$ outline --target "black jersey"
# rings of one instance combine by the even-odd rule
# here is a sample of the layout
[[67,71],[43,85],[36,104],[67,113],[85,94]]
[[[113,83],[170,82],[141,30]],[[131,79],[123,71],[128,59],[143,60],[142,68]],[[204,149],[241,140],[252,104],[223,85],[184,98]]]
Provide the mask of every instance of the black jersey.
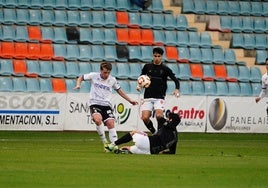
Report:
[[151,81],[151,83],[149,87],[145,89],[144,96],[144,98],[151,98],[164,99],[166,95],[167,85],[167,81],[168,77],[174,81],[175,83],[175,88],[178,89],[179,89],[179,82],[172,70],[164,64],[162,62],[160,65],[156,65],[153,63],[148,63],[150,64],[145,64],[142,70],[142,75],[146,75],[150,77]]

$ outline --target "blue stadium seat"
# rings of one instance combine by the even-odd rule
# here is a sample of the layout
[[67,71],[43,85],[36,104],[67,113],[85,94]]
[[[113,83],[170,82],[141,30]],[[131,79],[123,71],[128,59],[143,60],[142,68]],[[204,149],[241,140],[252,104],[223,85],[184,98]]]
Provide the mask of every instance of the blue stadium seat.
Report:
[[93,6],[92,0],[80,0],[80,9],[84,11],[86,11],[90,10]]
[[97,62],[102,61],[104,60],[104,55],[105,57],[104,53],[104,49],[102,45],[93,45],[91,46],[92,52],[92,56],[91,60],[94,61],[99,61]]
[[42,77],[51,77],[51,76],[53,73],[53,69],[52,65],[50,61],[39,61],[40,69],[40,73],[38,74]]
[[256,96],[254,97],[259,96],[260,92],[261,92],[262,88],[260,83],[251,83],[252,96]]
[[249,50],[253,50],[255,47],[255,38],[253,34],[243,34],[244,43],[243,48]]
[[140,27],[143,28],[153,28],[153,21],[152,14],[150,13],[142,13],[144,12],[140,13]]
[[12,92],[13,90],[13,83],[11,77],[0,77],[0,92]]
[[188,32],[189,42],[188,46],[189,45],[191,47],[199,47],[200,45],[200,38],[198,33],[196,32]]
[[191,82],[189,81],[180,81],[180,94],[185,95],[192,95],[192,89]]
[[40,89],[41,92],[46,92],[51,93],[52,91],[52,84],[50,79],[46,78],[41,78],[39,79]]
[[52,71],[52,76],[57,78],[61,78],[65,77],[66,73],[66,69],[65,64],[63,61],[51,61],[53,72]]
[[77,78],[79,75],[80,74],[79,71],[78,63],[77,63],[74,61],[67,61],[66,63],[65,61],[66,72],[65,77],[70,78]]
[[81,3],[80,0],[68,0],[68,9],[73,10],[77,10],[81,7]]
[[131,62],[133,63],[129,63],[129,68],[130,72],[128,78],[132,80],[135,80],[140,76],[142,68],[141,64],[139,63]]
[[55,37],[54,36],[54,29],[51,27],[41,27],[42,41],[45,42],[52,43],[52,41],[53,41]]
[[103,29],[99,28],[93,28],[91,29],[92,39],[91,43],[95,45],[99,44],[103,44],[104,39],[105,37],[104,38],[104,33]]
[[177,26],[175,16],[174,18],[173,14],[164,14],[164,28],[167,30],[172,30],[176,29]]
[[205,81],[203,82],[204,86],[204,89],[205,95],[213,95],[211,96],[217,95],[217,88],[215,82],[211,81]]
[[112,11],[116,10],[117,6],[117,1],[115,0],[110,0],[108,1],[104,1],[104,7],[103,5],[104,10],[107,10]]
[[222,15],[226,15],[229,14],[230,8],[229,9],[229,4],[224,1],[217,1],[218,3],[218,14]]
[[[251,15],[254,16],[262,16],[263,15],[263,11],[262,2],[254,2],[254,1],[250,3],[251,5]],[[266,10],[265,10],[266,12],[268,11]]]
[[104,3],[105,5],[104,0],[92,0],[92,9],[95,10],[102,10],[104,7]]
[[137,91],[136,87],[137,89],[137,81],[135,80],[130,80],[129,83],[130,88],[130,92],[128,93],[133,94],[139,94],[140,96],[141,92]]
[[32,0],[30,3],[30,8],[33,9],[39,9],[43,7],[43,0]]
[[25,78],[26,86],[26,91],[29,92],[40,92],[40,84],[38,79],[36,78]]
[[16,24],[19,25],[27,25],[29,22],[29,14],[28,9],[16,9],[16,18],[17,16]]
[[130,85],[128,80],[118,80],[118,81],[120,85],[122,90],[127,93],[130,93]]
[[66,47],[66,55],[63,57],[67,60],[73,61],[79,59],[80,55],[79,54],[79,47],[77,45],[67,44]]
[[234,32],[242,32],[243,30],[243,25],[242,18],[240,17],[234,16],[232,17],[231,18],[231,31]]
[[228,95],[231,96],[240,96],[241,92],[240,87],[238,82],[227,82],[228,90]]
[[65,79],[66,89],[67,93],[77,93],[80,91],[75,89],[74,89],[76,85],[76,80],[72,79]]
[[80,43],[82,43],[87,44],[92,43],[92,36],[91,29],[87,28],[79,28],[80,37],[79,39]]
[[40,66],[38,61],[34,60],[28,60],[26,61],[27,69],[27,75],[34,76],[32,77],[40,75]]
[[191,0],[183,0],[182,3],[182,13],[195,13],[194,10],[194,2]]
[[224,51],[223,53],[222,49],[212,49],[213,57],[213,62],[216,64],[223,64],[224,62]]
[[116,10],[121,11],[126,11],[130,10],[130,1],[128,0],[117,0],[117,6]]
[[254,31],[254,25],[253,25],[254,23],[252,18],[250,17],[242,17],[242,31],[246,33],[250,33]]
[[236,15],[236,16],[240,14],[240,6],[238,1],[228,1],[229,13],[231,15]]
[[265,33],[266,29],[266,26],[265,19],[261,17],[255,17],[253,22],[254,28],[253,32],[254,31],[256,33]]
[[63,44],[68,42],[68,41],[65,28],[63,27],[53,27],[54,33],[54,35],[53,42]]
[[152,29],[163,29],[165,27],[165,23],[164,16],[161,14],[152,14]]
[[106,61],[113,62],[118,60],[117,56],[116,49],[113,45],[104,45],[104,53],[105,55],[104,60]]
[[[92,20],[92,16],[90,12],[88,11],[80,11],[80,22],[79,26],[83,27],[87,27],[91,26]],[[81,4],[82,4],[82,0],[81,0]]]
[[227,65],[228,64],[234,65],[236,62],[236,58],[235,53],[233,49],[225,49],[224,52],[224,61]]
[[64,26],[68,24],[68,20],[66,12],[61,10],[54,10],[54,18],[53,25],[58,26]]
[[190,80],[191,75],[190,68],[189,64],[183,63],[179,63],[178,65],[180,73],[179,75],[179,79],[182,80]]
[[177,63],[166,63],[167,66],[172,70],[175,75],[176,78],[179,78],[180,71]]
[[239,1],[240,7],[240,14],[244,16],[246,15],[247,16],[251,14],[251,7],[250,2],[246,1]]
[[265,61],[268,56],[268,52],[265,50],[256,50],[256,62],[254,62],[258,65],[264,65],[265,63]]
[[177,33],[176,37],[177,41],[176,39],[176,45],[180,47],[187,47],[189,43],[188,32],[186,31],[178,31],[175,33]]
[[5,24],[12,25],[10,24],[15,24],[17,21],[16,11],[15,10],[17,9],[12,9],[13,8],[9,9],[3,9],[3,19],[4,19],[3,23]]
[[12,78],[13,84],[13,92],[27,92],[26,84],[25,79],[24,77],[14,77]]
[[104,27],[109,28],[114,28],[116,26],[117,22],[116,18],[115,11],[104,11],[104,20],[105,22]]
[[258,50],[263,50],[268,49],[268,40],[266,35],[264,34],[256,34],[254,35],[255,37],[255,48]]
[[12,39],[18,42],[24,42],[29,41],[28,31],[27,26],[16,26],[15,33],[15,37],[16,38]]
[[15,29],[13,26],[7,25],[2,25],[2,38],[0,38],[4,41],[12,41],[14,40],[16,36]]
[[190,58],[190,53],[188,48],[180,47],[176,48],[178,49],[179,58],[178,61],[184,63],[188,63]]
[[203,80],[212,81],[213,81],[215,77],[214,68],[213,70],[213,65],[205,64],[202,65],[203,71]]
[[80,62],[79,65],[79,74],[81,75],[86,74],[90,72],[92,72],[91,64],[87,62]]
[[76,26],[80,24],[80,16],[79,11],[75,10],[71,10],[73,11],[67,11],[67,25],[70,26]]
[[55,3],[55,7],[54,8],[56,9],[63,10],[68,8],[68,0],[62,0],[60,1],[56,1]]
[[236,48],[243,48],[244,46],[244,39],[242,34],[238,33],[233,33],[232,36],[231,43],[231,47]]
[[155,45],[159,45],[160,46],[165,44],[165,35],[163,31],[161,30],[153,30],[154,39],[154,43]]
[[50,1],[46,0],[48,1],[43,1],[43,4],[42,8],[45,9],[51,9],[55,8],[56,5],[54,4],[57,2],[53,1]]
[[231,30],[232,26],[232,22],[231,17],[227,16],[220,16],[220,24],[221,30],[228,30],[226,31]]
[[226,66],[227,76],[227,81],[237,82],[239,75],[239,73],[236,65],[226,65],[225,68]]
[[265,10],[268,10],[268,1],[266,0],[266,2],[262,2],[263,9],[262,16],[267,17],[268,16],[268,12]]
[[214,45],[212,45],[212,40],[210,34],[206,32],[201,32],[200,35],[200,39],[201,47],[204,48],[210,48]]
[[250,70],[250,82],[260,83],[262,78],[262,74],[259,68],[254,66],[253,66],[249,68]]
[[154,13],[162,13],[164,10],[163,3],[162,5],[162,0],[153,0],[151,6],[147,7],[149,8],[147,9]]
[[141,56],[141,61],[144,62],[152,62],[153,58],[152,57],[152,53],[153,49],[152,46],[140,46]]
[[189,48],[190,54],[190,61],[193,63],[200,63],[202,58],[202,57],[201,53],[200,48]]
[[170,46],[175,46],[177,45],[176,40],[177,42],[176,33],[175,31],[167,30],[165,32],[164,30],[165,41],[165,45]]
[[116,64],[118,72],[116,76],[115,74],[116,78],[121,79],[128,79],[128,78],[130,74],[129,64],[125,62],[126,63],[118,63]]
[[238,66],[238,70],[239,74],[238,81],[243,82],[249,82],[250,78],[250,71],[248,67],[246,66]]
[[212,64],[213,62],[213,54],[211,49],[209,48],[202,48],[200,49],[201,51],[201,62],[205,64]]
[[92,17],[92,27],[103,27],[105,22],[105,19],[103,14],[102,11],[91,11]]
[[180,31],[186,31],[188,27],[188,22],[186,16],[182,14],[178,14],[177,16],[176,14],[176,29]]
[[0,59],[0,75],[5,76],[9,76],[13,74],[14,73],[13,68],[13,64],[11,59]]
[[112,45],[116,44],[117,40],[117,38],[116,34],[115,29],[105,29],[104,32],[104,44]]
[[242,96],[252,96],[253,92],[252,94],[252,89],[250,83],[248,82],[240,82],[239,84],[240,88],[240,92]]
[[229,93],[228,89],[227,82],[215,82],[217,90],[217,91],[216,95],[219,96],[228,96],[229,94],[227,93]]
[[205,8],[206,5],[204,1],[194,1],[194,6],[195,10],[194,8],[196,14],[204,14],[206,11],[206,6]]
[[139,46],[128,46],[129,56],[129,61],[135,61],[133,62],[137,61],[140,61],[141,59],[141,51]]
[[205,93],[204,83],[201,81],[192,81],[192,94],[195,95],[204,95]]
[[134,12],[130,12],[128,13],[129,19],[129,27],[134,28],[138,28],[141,24],[141,22],[140,13]]
[[173,95],[174,89],[175,89],[175,85],[173,81],[169,80],[167,82],[167,87],[166,94],[169,95]]
[[29,9],[29,24],[32,25],[41,25],[42,23],[42,18],[41,11],[37,9]]
[[41,10],[42,20],[42,25],[49,26],[51,26],[55,20],[55,18],[53,10]]
[[205,4],[206,2],[205,8],[206,6],[206,11],[205,12],[211,15],[214,15],[218,13],[218,6],[217,1],[206,1]]

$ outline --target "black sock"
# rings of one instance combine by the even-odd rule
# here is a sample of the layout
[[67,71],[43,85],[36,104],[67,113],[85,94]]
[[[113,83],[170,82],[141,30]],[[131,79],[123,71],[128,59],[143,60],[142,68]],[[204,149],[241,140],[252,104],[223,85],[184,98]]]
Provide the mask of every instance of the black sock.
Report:
[[132,140],[132,137],[130,133],[128,133],[126,134],[117,140],[115,142],[116,145],[118,145],[129,142]]
[[145,124],[145,126],[149,129],[152,134],[154,134],[156,130],[155,129],[151,120],[150,119],[149,123]]
[[157,117],[159,118],[155,118],[157,119],[157,123],[158,123],[157,125],[158,127],[157,126],[158,130],[162,128],[164,123],[166,122],[166,119],[162,117]]

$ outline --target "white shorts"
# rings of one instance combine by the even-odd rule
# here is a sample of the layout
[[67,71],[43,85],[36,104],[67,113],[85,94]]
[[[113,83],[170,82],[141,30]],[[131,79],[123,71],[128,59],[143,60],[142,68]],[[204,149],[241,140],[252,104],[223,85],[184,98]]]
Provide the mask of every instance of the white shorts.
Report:
[[165,107],[164,109],[165,105],[165,100],[163,99],[147,98],[149,99],[143,99],[141,106],[141,111],[147,110],[149,111],[153,111],[157,109],[160,109],[164,111]]
[[130,148],[130,152],[134,154],[151,154],[150,151],[150,145],[148,136],[144,133],[140,132],[142,133],[136,133],[132,136],[133,140],[133,142],[136,144],[132,146]]

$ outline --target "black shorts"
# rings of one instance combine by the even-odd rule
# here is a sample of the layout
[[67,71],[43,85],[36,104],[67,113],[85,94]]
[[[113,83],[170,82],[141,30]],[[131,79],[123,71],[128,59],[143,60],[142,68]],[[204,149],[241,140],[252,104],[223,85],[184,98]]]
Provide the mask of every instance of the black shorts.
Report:
[[91,117],[94,113],[100,113],[102,116],[103,123],[104,122],[108,119],[115,119],[115,117],[113,113],[113,109],[109,106],[93,105],[91,105],[90,108]]

